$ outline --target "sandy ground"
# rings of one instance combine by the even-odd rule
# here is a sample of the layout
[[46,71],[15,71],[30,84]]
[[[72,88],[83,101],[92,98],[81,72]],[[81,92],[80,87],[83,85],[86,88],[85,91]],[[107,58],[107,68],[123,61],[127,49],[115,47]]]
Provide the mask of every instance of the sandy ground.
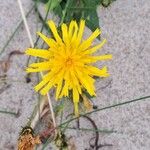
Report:
[[[97,98],[94,99],[94,103],[100,108],[113,104],[140,97],[149,95],[150,87],[150,29],[149,31],[150,23],[150,1],[146,0],[117,0],[110,7],[105,9],[100,7],[98,8],[98,12],[103,33],[102,37],[107,38],[108,42],[100,52],[100,54],[107,53],[113,53],[113,60],[110,62],[102,63],[108,65],[111,75],[109,78],[97,82],[96,86],[97,88]],[[101,148],[103,150],[150,150],[150,99],[146,99],[146,100],[102,111],[91,115],[91,116],[96,122],[98,128],[111,130],[114,129],[116,133],[107,134],[101,133],[99,143],[104,144],[111,144],[114,146]],[[28,84],[25,81],[25,74],[24,69],[27,57],[23,55],[18,56],[13,56],[11,60],[11,66],[7,73],[7,85],[0,83],[0,110],[5,110],[17,112],[20,111],[20,114],[16,117],[4,114],[0,114],[0,150],[12,150],[16,149],[16,143],[21,126],[25,125],[31,113],[36,102],[37,97],[33,89],[33,85],[36,84],[35,78],[32,78],[32,82]],[[14,0],[6,0],[0,2],[0,50],[2,48],[14,30],[21,20],[21,17],[17,2]],[[7,47],[4,53],[1,55],[0,60],[6,60],[10,52],[16,50],[24,51],[29,45],[29,43],[24,26],[21,26],[13,39]],[[89,133],[76,131],[68,132],[68,134],[73,136],[78,150],[83,150],[88,147],[88,142],[93,133]],[[33,10],[28,19],[31,31],[34,39],[35,39],[36,27],[36,18]],[[26,13],[32,7],[33,3],[29,0],[22,0]],[[88,127],[88,122],[81,120],[81,126]],[[0,75],[4,75],[1,69],[0,71]],[[6,86],[7,88],[3,90]]]

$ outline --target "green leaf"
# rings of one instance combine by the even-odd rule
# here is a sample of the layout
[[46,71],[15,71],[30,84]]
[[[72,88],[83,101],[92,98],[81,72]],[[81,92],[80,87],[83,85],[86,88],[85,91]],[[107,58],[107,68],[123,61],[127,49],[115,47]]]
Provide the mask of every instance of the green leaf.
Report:
[[99,19],[97,13],[97,8],[98,4],[99,4],[97,0],[93,1],[89,0],[83,0],[84,6],[86,8],[92,7],[94,9],[89,10],[91,11],[87,10],[84,10],[83,14],[83,18],[86,20],[86,24],[91,30],[92,31],[94,32],[97,28],[100,28],[99,23]]
[[108,7],[110,5],[111,1],[112,0],[102,0],[101,4],[105,7]]
[[62,8],[63,9],[64,9],[66,5],[68,0],[62,0],[60,4]]
[[104,7],[108,7],[113,1],[117,1],[115,0],[102,0],[101,3],[103,6]]
[[64,110],[65,105],[65,101],[63,99],[57,106],[56,105],[54,109],[55,113],[56,116]]
[[[75,18],[74,15],[79,12],[78,16],[81,16],[81,12],[77,11],[73,11],[70,9],[69,8],[73,7],[78,8],[78,4],[76,0],[70,0],[70,1],[67,8],[66,12],[66,16],[65,17],[64,22],[69,22],[74,19],[78,20],[78,18]],[[62,5],[62,7],[63,7],[63,6]]]
[[101,4],[102,0],[95,0],[96,4],[99,5]]
[[87,12],[85,15],[86,22],[88,27],[93,31],[94,31],[98,28],[100,28],[99,23],[99,18],[98,18],[96,10],[95,11]]
[[46,4],[46,8],[50,7],[48,6],[51,5],[50,8],[50,10],[52,10],[58,6],[62,0],[49,0]]
[[59,16],[61,19],[62,15],[62,8],[60,4],[58,4],[53,10],[55,14]]
[[32,1],[39,2],[37,1],[44,3],[45,4],[50,0],[34,0]]

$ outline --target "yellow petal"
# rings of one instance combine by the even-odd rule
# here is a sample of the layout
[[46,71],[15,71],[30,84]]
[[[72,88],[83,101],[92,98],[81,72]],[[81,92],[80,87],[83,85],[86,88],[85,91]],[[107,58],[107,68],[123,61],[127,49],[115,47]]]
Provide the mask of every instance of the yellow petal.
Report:
[[82,71],[84,70],[80,71],[76,69],[76,72],[81,84],[83,85],[83,86],[88,92],[91,96],[95,96],[96,95],[94,90],[95,90],[93,83],[94,83],[94,79],[89,76],[85,73]]
[[25,53],[25,54],[33,56],[42,58],[46,59],[50,59],[49,58],[51,55],[50,51],[42,49],[36,49],[30,48],[26,50]]
[[50,72],[49,77],[49,82],[43,89],[42,88],[40,92],[42,95],[46,95],[46,93],[53,87],[51,86],[55,86],[59,81],[63,79],[63,76],[64,70],[63,70],[59,68],[56,68]]
[[76,101],[74,104],[74,112],[76,117],[79,117],[79,113],[78,104]]
[[86,21],[82,20],[80,22],[78,35],[77,40],[78,38],[77,43],[77,45],[79,45],[82,39],[83,34],[85,26],[85,22]]
[[107,67],[106,66],[101,69],[99,69],[95,67],[91,66],[87,66],[87,70],[88,70],[90,75],[95,76],[106,77],[110,76],[109,75],[107,71]]
[[99,35],[100,35],[101,31],[98,29],[96,29],[89,38],[82,43],[81,44],[79,47],[79,50],[82,51],[83,51],[90,47],[93,40]]
[[101,33],[100,29],[96,29],[92,34],[86,41],[93,41],[97,36],[101,34]]
[[64,82],[60,81],[57,85],[56,92],[56,101],[59,97],[60,93],[62,89],[62,83]]
[[52,80],[53,76],[54,78],[59,71],[61,69],[58,67],[53,69],[50,71],[50,72],[43,76],[43,81],[40,82],[35,88],[36,91],[40,90],[45,84],[51,80]]
[[[71,42],[74,43],[72,42],[76,41],[77,38],[78,26],[75,20],[73,23],[74,29],[72,35]],[[76,44],[77,43],[75,43],[75,44]]]
[[59,98],[62,98],[64,96],[68,96],[69,92],[68,94],[69,86],[69,85],[67,81],[65,81],[64,86],[63,85],[62,90],[59,96]]
[[63,23],[61,26],[62,34],[63,39],[64,43],[68,45],[69,44],[69,40],[68,29],[67,25]]
[[69,38],[71,39],[73,33],[74,25],[74,21],[71,21],[71,22],[69,26]]
[[41,95],[46,95],[52,87],[54,84],[54,80],[50,80],[47,85],[43,87],[40,91]]
[[82,53],[85,55],[86,54],[91,54],[95,52],[99,49],[106,43],[106,39],[104,39],[101,43],[89,49],[88,49]]
[[93,59],[97,61],[98,60],[107,60],[112,59],[112,55],[111,54],[107,54],[105,55],[96,56],[94,57],[93,55]]
[[28,73],[32,73],[37,72],[46,71],[50,69],[48,68],[44,67],[46,68],[43,67],[41,68],[27,68],[26,71]]
[[64,85],[62,89],[61,93],[59,97],[60,98],[64,96],[68,96],[69,92],[68,93],[70,82],[70,77],[68,69],[66,72],[65,70],[64,81]]
[[76,87],[74,87],[73,90],[73,101],[74,103],[78,103],[79,101],[79,93]]
[[73,85],[76,86],[77,89],[80,94],[81,94],[81,89],[79,81],[75,74],[75,70],[71,71],[70,72],[70,80],[71,80]]
[[57,78],[56,81],[57,88],[56,89],[56,99],[58,99],[61,91],[62,90],[63,80],[65,71],[62,69],[59,73],[55,78]]
[[49,70],[51,69],[50,66],[51,68],[51,64],[48,62],[41,62],[39,63],[34,63],[29,65],[29,68],[26,69],[27,72],[37,72]]
[[47,22],[49,23],[48,24],[54,36],[54,37],[59,44],[63,42],[62,41],[57,31],[57,29],[54,22],[51,20]]
[[99,61],[102,60],[108,60],[112,59],[112,55],[108,54],[107,55],[93,56],[83,56],[82,60],[81,61],[81,62],[88,63],[93,63],[99,60]]
[[46,37],[45,35],[39,32],[36,33],[47,43],[47,45],[53,48],[56,48],[57,45],[55,41],[51,38]]
[[44,75],[42,80],[39,84],[34,87],[35,91],[38,91],[50,81],[51,77],[51,72],[47,73],[46,75]]
[[74,106],[75,116],[79,116],[78,104],[79,102],[79,95],[78,91],[74,86],[73,91],[73,100]]

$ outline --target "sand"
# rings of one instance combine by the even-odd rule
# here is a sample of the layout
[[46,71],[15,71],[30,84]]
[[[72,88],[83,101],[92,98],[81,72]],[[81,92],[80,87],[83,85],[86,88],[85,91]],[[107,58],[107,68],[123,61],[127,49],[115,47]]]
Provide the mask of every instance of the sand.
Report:
[[[97,93],[97,98],[94,98],[94,104],[101,108],[114,104],[149,95],[150,87],[150,32],[149,28],[150,22],[150,1],[146,0],[118,0],[109,7],[107,8],[98,7],[97,11],[102,29],[102,37],[107,38],[108,42],[98,54],[110,53],[114,55],[112,61],[96,64],[101,66],[105,64],[109,67],[109,71],[111,75],[108,79],[100,80],[96,83]],[[115,133],[100,133],[100,137],[99,144],[111,144],[114,146],[100,148],[103,150],[150,150],[150,99],[146,99],[141,101],[101,111],[90,115],[91,117],[96,123],[99,129],[115,130]],[[0,83],[0,110],[4,110],[16,112],[20,112],[19,116],[14,116],[0,113],[0,150],[12,150],[16,149],[16,144],[19,132],[22,126],[26,124],[37,101],[37,96],[32,87],[36,84],[36,79],[34,75],[31,82],[27,84],[25,80],[25,76],[26,74],[24,70],[27,58],[25,55],[14,55],[11,59],[10,69],[7,72],[7,84]],[[0,51],[21,20],[21,17],[17,2],[13,0],[0,1]],[[15,50],[23,51],[30,46],[24,26],[22,25],[17,32],[13,39],[6,48],[4,53],[0,56],[0,60],[2,61],[7,59],[9,53]],[[68,131],[68,136],[72,136],[73,139],[77,146],[77,150],[84,150],[85,148],[89,148],[88,141],[93,135],[92,133],[73,131]],[[36,38],[37,19],[33,10],[28,18],[29,25],[34,39]],[[26,14],[34,4],[31,0],[22,0]],[[90,127],[90,123],[82,119],[81,122],[81,127]],[[86,35],[90,34],[90,30],[86,29]],[[3,70],[0,70],[0,75],[4,74]]]

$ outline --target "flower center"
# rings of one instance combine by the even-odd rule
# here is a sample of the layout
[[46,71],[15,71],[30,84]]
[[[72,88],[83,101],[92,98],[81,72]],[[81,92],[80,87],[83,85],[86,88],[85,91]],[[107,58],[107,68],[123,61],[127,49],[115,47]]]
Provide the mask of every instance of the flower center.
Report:
[[73,60],[69,57],[68,57],[65,62],[65,63],[67,66],[71,66],[73,64]]

